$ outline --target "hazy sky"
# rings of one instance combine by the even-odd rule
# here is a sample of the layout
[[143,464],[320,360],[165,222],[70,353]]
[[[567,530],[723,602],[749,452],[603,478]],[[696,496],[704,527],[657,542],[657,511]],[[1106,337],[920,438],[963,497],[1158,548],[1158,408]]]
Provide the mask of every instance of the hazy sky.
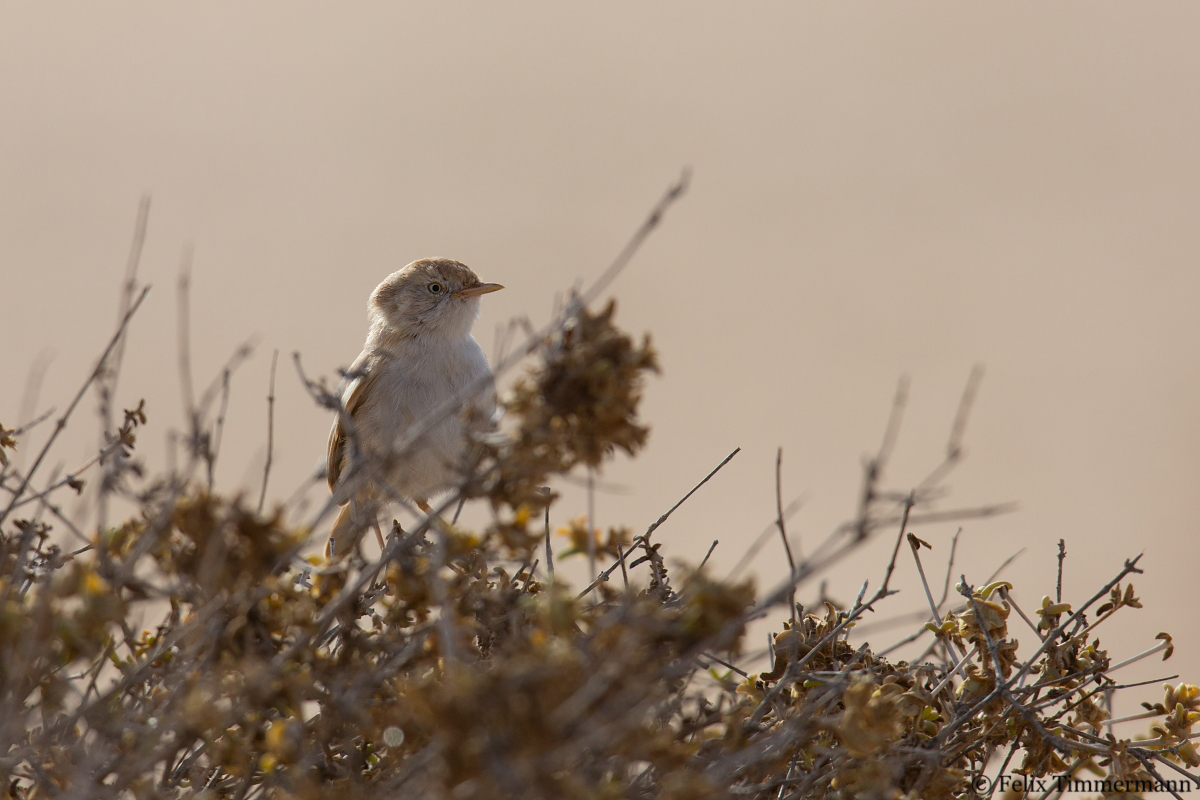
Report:
[[[968,454],[940,508],[1017,500],[1017,514],[964,525],[958,566],[974,584],[1023,547],[1006,574],[1027,611],[1053,590],[1055,541],[1067,539],[1066,599],[1080,602],[1141,550],[1146,574],[1135,582],[1146,609],[1116,618],[1100,636],[1119,659],[1143,649],[1164,626],[1179,638],[1172,663],[1142,663],[1119,674],[1133,681],[1176,673],[1200,680],[1200,641],[1193,594],[1200,555],[1200,378],[1197,250],[1200,245],[1200,7],[1193,3],[603,3],[106,3],[5,2],[0,8],[0,271],[7,344],[0,353],[0,422],[17,420],[29,369],[50,357],[37,408],[64,406],[110,335],[139,196],[154,197],[140,277],[154,287],[133,324],[118,394],[124,406],[146,398],[150,421],[139,446],[151,467],[165,464],[166,431],[182,423],[175,337],[175,281],[184,245],[194,245],[192,328],[196,382],[205,384],[240,343],[254,336],[258,348],[234,376],[217,485],[256,493],[265,449],[265,397],[272,350],[280,350],[272,499],[286,499],[323,456],[330,419],[304,395],[290,358],[299,351],[310,374],[334,377],[361,349],[368,293],[384,276],[419,256],[453,256],[508,289],[486,298],[477,336],[491,354],[496,326],[519,314],[545,322],[559,293],[599,274],[683,166],[693,168],[692,187],[612,288],[624,327],[652,333],[665,371],[648,385],[643,414],[654,430],[644,457],[606,470],[596,522],[644,528],[737,445],[743,452],[660,530],[668,553],[696,561],[719,538],[713,561],[723,573],[773,517],[775,447],[784,446],[784,495],[809,498],[790,526],[808,546],[854,512],[863,455],[877,447],[898,378],[911,378],[911,402],[887,485],[905,492],[939,460],[962,387],[974,363],[987,369],[966,439]],[[881,576],[892,537],[885,535],[830,574],[829,591],[844,601]],[[56,451],[66,468],[83,462],[99,437],[90,397]],[[902,561],[895,612],[923,607],[911,560]],[[754,561],[762,586],[786,574],[778,540]],[[954,525],[918,529],[936,548],[926,564],[943,564]],[[554,520],[582,512],[582,494],[569,487]]]

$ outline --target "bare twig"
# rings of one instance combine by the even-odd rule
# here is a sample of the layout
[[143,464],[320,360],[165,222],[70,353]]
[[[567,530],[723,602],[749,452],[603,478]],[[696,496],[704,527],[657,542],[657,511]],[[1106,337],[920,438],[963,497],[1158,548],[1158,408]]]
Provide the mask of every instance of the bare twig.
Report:
[[[9,435],[19,439],[42,422],[51,417],[55,410],[53,406],[35,417],[35,411],[43,380],[51,362],[50,350],[42,350],[30,366],[26,379],[16,427]],[[6,477],[11,469],[19,470],[23,465],[24,450],[20,450],[6,463],[0,463],[0,478]]]
[[1056,603],[1062,603],[1062,584],[1063,566],[1066,554],[1064,539],[1059,539],[1058,546],[1057,578],[1056,583]]
[[[551,545],[551,537],[549,517],[549,505],[547,505],[544,512],[545,540],[546,561],[548,574],[552,581],[554,577],[554,568],[553,553]],[[548,486],[543,488],[548,491]]]
[[20,425],[10,433],[14,437],[20,437],[51,417],[57,409],[51,407],[36,417]]
[[596,534],[594,510],[595,493],[594,472],[590,466],[587,472],[587,549],[589,576],[589,580],[594,581],[596,576]]
[[[130,308],[136,291],[136,278],[146,236],[150,206],[150,195],[143,195],[139,203],[134,232],[128,257],[117,318],[119,326]],[[100,396],[101,436],[105,436],[114,429],[113,412],[113,403],[123,358],[125,340],[122,336],[96,383]],[[107,524],[109,490],[115,476],[120,473],[123,466],[122,456],[118,454],[107,466],[104,477],[101,482],[98,498],[98,525],[102,530]]]
[[909,540],[910,548],[916,564],[923,589],[930,607],[933,622],[940,627],[941,621],[941,617],[938,609],[938,605],[934,602],[922,564],[919,553],[920,543],[915,537],[910,535]]
[[[789,567],[789,579],[794,578],[796,570],[796,564],[788,538],[784,519],[782,499],[782,481],[781,477],[782,459],[782,445],[777,451],[775,478],[777,517],[776,522],[780,532]],[[789,606],[792,623],[796,624],[796,609],[795,590],[793,586],[789,598]]]
[[1026,552],[1026,548],[1021,548],[1002,562],[997,569],[992,572],[987,581],[987,583],[991,583],[1010,565],[1018,558]]
[[649,215],[609,266],[581,296],[582,303],[586,305],[596,298],[620,274],[644,241],[660,223],[666,212],[686,191],[690,182],[691,172],[689,168],[685,168],[676,183],[671,186],[651,211]]
[[267,398],[268,412],[267,447],[266,459],[264,466],[263,479],[256,510],[258,514],[262,513],[273,456],[273,426],[275,395],[275,382],[278,348],[273,353],[270,373],[269,390]]
[[739,446],[727,456],[695,486],[652,524],[648,528],[643,536],[648,540],[656,529],[667,520],[672,513],[676,510],[728,463],[741,451]]
[[221,400],[214,425],[211,448],[205,455],[208,491],[212,491],[214,480],[214,471],[219,454],[224,423],[228,402],[230,386],[230,368],[224,368],[221,374]]
[[628,591],[629,586],[628,573],[625,564],[625,558],[626,554],[623,547],[622,543],[618,542],[617,544],[618,550],[618,562],[620,565],[622,574],[624,591]]
[[177,281],[177,334],[178,362],[185,419],[188,420],[190,430],[196,433],[199,429],[199,423],[197,419],[190,356],[190,284],[193,255],[193,249],[190,244],[185,246],[181,258],[179,275]]
[[976,364],[970,373],[952,424],[947,444],[945,459],[917,486],[916,493],[921,496],[940,483],[961,460],[963,453],[962,444],[968,419],[974,404],[984,371],[982,365]]
[[[747,567],[777,529],[776,521],[772,521],[763,529],[726,577],[725,581],[731,581]],[[792,500],[784,510],[783,516],[785,521],[789,519],[802,507],[807,498],[803,495]]]
[[890,559],[885,574],[880,590],[881,596],[887,592],[891,577],[894,571],[900,547],[905,538],[911,510],[915,501],[911,494],[905,505],[898,536]]
[[[730,461],[740,450],[740,446],[732,452],[683,497],[657,520],[649,526],[646,532],[634,540],[633,545],[643,544],[647,546],[652,533],[676,510]],[[605,581],[618,568],[625,569],[624,562],[624,557],[619,557],[616,563],[599,574],[577,597],[583,597],[593,590],[596,586]],[[632,549],[623,553],[626,557]]]
[[1012,597],[1010,591],[1004,587],[1000,587],[1004,598],[1013,608],[1041,641],[1042,635],[1036,626],[1015,601]]
[[880,448],[873,460],[879,470],[882,470],[889,460],[896,443],[908,398],[909,388],[909,380],[907,376],[903,376],[898,383],[891,411]]
[[14,493],[4,512],[0,514],[0,524],[5,520],[27,488],[31,480],[60,433],[66,426],[71,415],[82,398],[99,374],[109,355],[123,336],[132,317],[140,306],[151,287],[147,286],[143,289],[122,320],[92,371],[63,414],[55,423],[55,427],[30,468],[25,474],[18,488]]

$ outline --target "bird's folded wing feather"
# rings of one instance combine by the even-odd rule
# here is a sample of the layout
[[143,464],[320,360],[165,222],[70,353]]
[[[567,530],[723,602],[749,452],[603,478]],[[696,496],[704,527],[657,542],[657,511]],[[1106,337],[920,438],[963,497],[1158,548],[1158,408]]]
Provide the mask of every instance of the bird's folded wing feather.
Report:
[[[348,380],[342,392],[342,400],[345,411],[357,425],[356,412],[361,408],[363,399],[377,371],[371,369],[365,352],[354,363],[348,373]],[[332,427],[328,444],[327,479],[331,490],[335,487],[340,477],[345,456],[347,432],[343,424],[343,414],[339,412]]]

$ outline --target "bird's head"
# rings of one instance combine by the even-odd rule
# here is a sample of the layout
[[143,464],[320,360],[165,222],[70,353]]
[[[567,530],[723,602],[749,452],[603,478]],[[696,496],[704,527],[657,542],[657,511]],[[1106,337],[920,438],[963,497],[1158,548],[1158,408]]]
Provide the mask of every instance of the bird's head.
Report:
[[467,336],[480,311],[480,296],[504,288],[499,284],[481,282],[472,270],[460,262],[442,258],[417,260],[387,277],[373,292],[369,305],[371,316],[402,336],[420,336],[431,335],[451,338]]

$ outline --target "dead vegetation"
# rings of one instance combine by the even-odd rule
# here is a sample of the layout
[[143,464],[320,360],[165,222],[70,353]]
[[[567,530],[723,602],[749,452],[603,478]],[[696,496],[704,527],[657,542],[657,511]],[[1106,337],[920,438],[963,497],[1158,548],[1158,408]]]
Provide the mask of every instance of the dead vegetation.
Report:
[[[554,577],[547,510],[557,499],[543,488],[554,476],[603,463],[615,450],[636,454],[648,432],[637,413],[643,375],[658,363],[648,340],[637,342],[614,326],[614,305],[590,312],[595,287],[513,355],[530,363],[506,401],[509,425],[479,442],[461,491],[439,505],[447,513],[461,498],[489,504],[494,521],[479,531],[425,518],[409,530],[395,524],[379,557],[335,563],[301,556],[312,528],[211,491],[211,465],[219,449],[219,423],[206,422],[229,372],[192,406],[187,465],[169,475],[142,477],[133,455],[146,409],[129,410],[93,463],[35,488],[33,480],[55,436],[26,471],[6,457],[23,444],[28,430],[0,430],[0,780],[10,798],[610,798],[985,798],[1001,787],[992,776],[1085,776],[1151,783],[1097,785],[1107,796],[1198,785],[1194,725],[1200,718],[1200,689],[1180,682],[1146,712],[1148,739],[1116,739],[1108,722],[1119,669],[1140,658],[1170,656],[1170,638],[1131,658],[1102,649],[1096,631],[1106,620],[1140,606],[1130,579],[1140,573],[1134,556],[1092,598],[1064,598],[1052,589],[1038,608],[1018,608],[1004,580],[974,586],[948,570],[940,601],[928,583],[914,524],[994,514],[1002,507],[937,510],[931,506],[960,455],[963,428],[978,377],[971,380],[943,462],[917,487],[896,494],[880,486],[904,404],[901,390],[880,451],[865,464],[860,506],[826,541],[797,559],[788,543],[781,487],[775,525],[790,563],[785,581],[761,595],[748,580],[714,578],[712,566],[669,569],[654,534],[674,508],[642,533],[590,531],[585,516],[562,527],[572,552],[612,561],[590,586],[572,588]],[[890,578],[900,556],[917,560],[930,608],[908,641],[926,640],[928,649],[910,664],[847,638],[857,621],[891,597]],[[794,591],[879,534],[896,538],[881,586],[848,606],[798,607]],[[123,523],[84,530],[62,511],[60,497],[98,479],[105,494],[133,500],[141,511]],[[131,277],[121,324],[90,379],[57,424],[56,435],[93,382],[112,381],[112,357],[141,298]],[[767,665],[754,672],[743,648],[747,626],[763,617],[778,620]],[[619,269],[683,186],[668,195],[614,266]],[[309,381],[316,399],[336,408],[337,397]]]

